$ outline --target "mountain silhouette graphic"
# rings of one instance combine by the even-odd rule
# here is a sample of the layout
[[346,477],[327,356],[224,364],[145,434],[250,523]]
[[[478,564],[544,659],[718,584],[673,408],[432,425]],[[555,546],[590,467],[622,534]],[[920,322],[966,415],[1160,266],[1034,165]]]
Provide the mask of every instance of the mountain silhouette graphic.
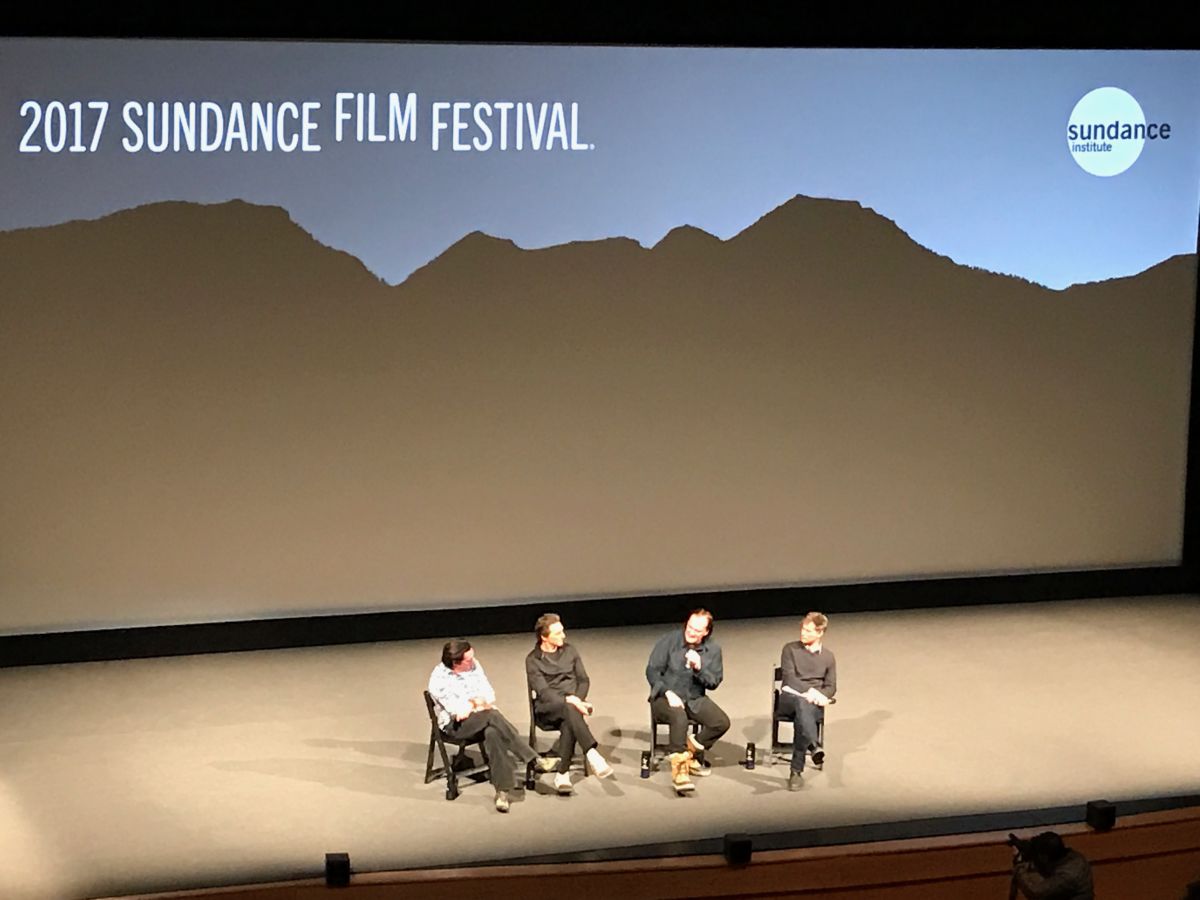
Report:
[[11,596],[24,598],[0,624],[6,629],[70,627],[88,619],[77,598],[127,624],[696,588],[1146,564],[1179,558],[1197,258],[1178,255],[1134,276],[1054,291],[1020,278],[965,267],[918,244],[893,222],[854,202],[795,197],[727,241],[682,224],[649,249],[623,237],[532,250],[474,231],[395,287],[384,284],[351,255],[321,244],[279,209],[248,204],[157,203],[90,221],[0,233],[6,299],[0,310],[0,406],[7,420],[1,481],[0,568]]

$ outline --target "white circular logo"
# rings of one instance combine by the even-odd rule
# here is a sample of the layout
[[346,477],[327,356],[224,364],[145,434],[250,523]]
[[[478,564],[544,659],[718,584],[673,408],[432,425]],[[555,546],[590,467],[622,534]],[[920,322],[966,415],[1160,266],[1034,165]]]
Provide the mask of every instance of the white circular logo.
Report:
[[1146,135],[1146,118],[1137,100],[1124,90],[1114,87],[1102,87],[1091,91],[1080,99],[1072,111],[1068,121],[1067,138],[1068,147],[1075,161],[1088,173],[1105,178],[1125,172],[1138,158],[1144,147]]

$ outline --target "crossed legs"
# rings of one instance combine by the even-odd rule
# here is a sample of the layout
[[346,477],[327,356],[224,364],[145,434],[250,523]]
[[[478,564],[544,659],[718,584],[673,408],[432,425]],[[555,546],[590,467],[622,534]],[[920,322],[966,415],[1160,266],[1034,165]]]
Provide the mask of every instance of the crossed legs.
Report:
[[805,765],[805,759],[808,748],[816,744],[818,739],[821,708],[797,695],[784,691],[780,696],[780,711],[786,714],[791,714],[794,723],[793,748],[791,767],[792,772],[803,772]]
[[456,740],[472,740],[482,737],[489,762],[489,779],[497,791],[510,791],[516,786],[514,768],[509,758],[509,753],[525,766],[538,757],[536,753],[498,709],[476,711],[462,721],[451,722],[443,733]]
[[651,704],[655,721],[666,722],[669,729],[668,752],[679,753],[687,751],[687,735],[689,721],[701,724],[701,730],[695,740],[703,749],[709,749],[727,732],[731,724],[729,717],[711,698],[705,696],[687,702],[684,708],[672,707],[664,697],[658,697]]
[[558,773],[568,773],[577,743],[585,754],[596,747],[597,743],[583,714],[573,705],[565,702],[565,699],[556,698],[543,706],[540,702],[536,712],[539,722],[550,728],[556,728],[561,732],[553,754],[560,757]]

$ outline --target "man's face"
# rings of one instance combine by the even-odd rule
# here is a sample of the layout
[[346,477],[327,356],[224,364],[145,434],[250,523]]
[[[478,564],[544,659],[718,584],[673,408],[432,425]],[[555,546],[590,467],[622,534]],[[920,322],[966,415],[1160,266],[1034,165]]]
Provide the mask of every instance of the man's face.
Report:
[[464,673],[474,669],[474,662],[475,654],[473,648],[467,650],[459,662],[453,667],[453,671],[457,673]]
[[685,625],[684,634],[686,643],[693,645],[699,644],[708,634],[710,627],[710,621],[708,617],[700,615],[694,615],[689,618]]
[[557,622],[550,625],[545,640],[557,648],[561,648],[565,642],[565,629],[561,622]]
[[800,634],[800,639],[802,644],[809,646],[820,641],[824,631],[816,628],[814,624],[810,622],[804,622],[801,627]]

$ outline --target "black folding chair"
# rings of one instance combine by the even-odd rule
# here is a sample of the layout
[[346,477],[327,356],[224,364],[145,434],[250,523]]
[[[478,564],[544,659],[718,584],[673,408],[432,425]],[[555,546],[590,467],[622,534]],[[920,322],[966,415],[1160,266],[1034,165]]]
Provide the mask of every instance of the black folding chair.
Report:
[[[424,783],[428,784],[438,778],[445,777],[447,781],[445,795],[447,800],[455,800],[459,794],[458,777],[470,777],[490,771],[490,766],[482,736],[468,740],[456,740],[446,735],[438,726],[435,704],[429,692],[426,689],[423,693],[431,725],[431,733],[428,750]],[[482,763],[475,764],[466,753],[468,746],[477,745],[482,758]],[[442,765],[439,769],[434,767],[434,758],[435,748],[440,755]],[[446,748],[447,743],[453,746],[457,749],[455,757],[451,760]]]
[[[782,668],[777,665],[774,669],[772,689],[771,746],[767,762],[772,765],[781,760],[786,760],[790,762],[795,732],[793,715],[781,709],[782,692]],[[811,765],[818,770],[822,769],[824,761],[825,708],[817,708],[816,713],[818,731],[816,742],[808,747],[806,751],[812,760]],[[792,740],[782,741],[780,737],[780,727],[785,722],[792,731]],[[829,702],[837,703],[836,697]],[[812,758],[817,753],[816,759]]]

